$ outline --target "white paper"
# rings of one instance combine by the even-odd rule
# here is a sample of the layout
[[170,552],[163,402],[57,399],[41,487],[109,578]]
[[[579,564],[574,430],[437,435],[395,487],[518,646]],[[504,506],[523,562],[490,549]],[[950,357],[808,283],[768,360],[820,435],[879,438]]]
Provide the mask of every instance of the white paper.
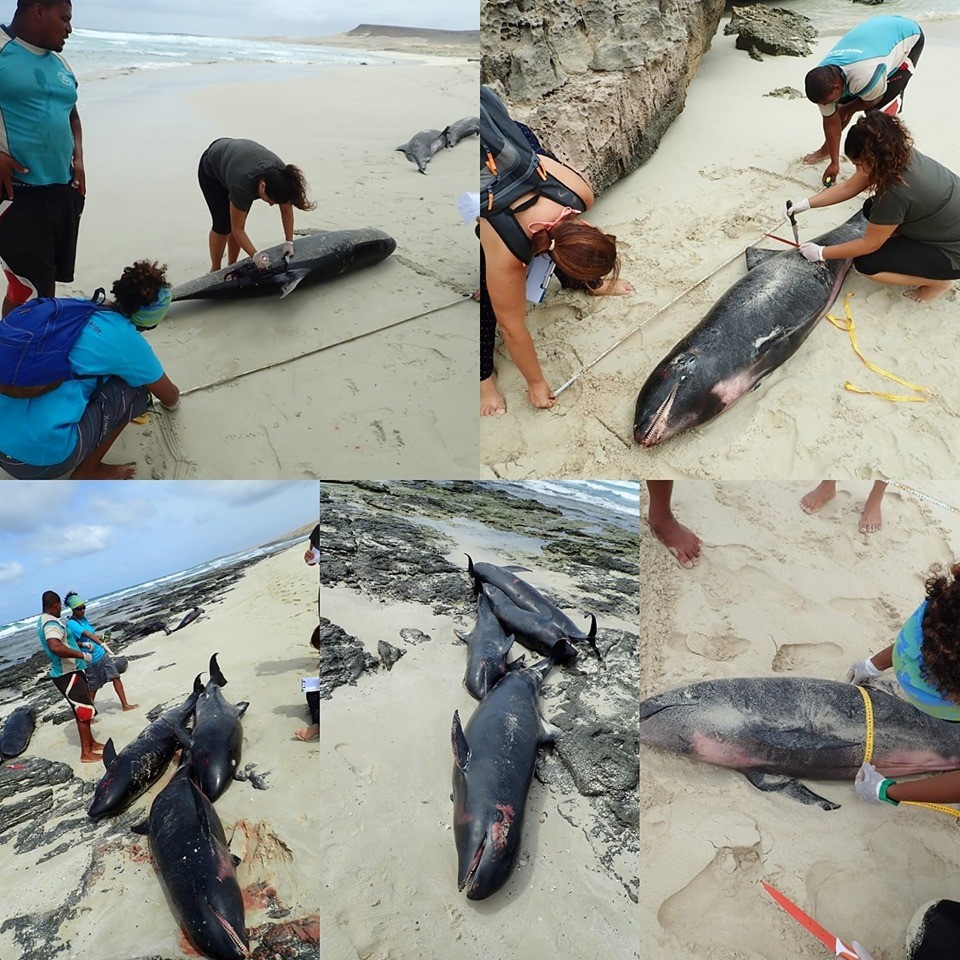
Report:
[[457,198],[456,202],[458,209],[466,225],[473,225],[480,215],[480,192],[471,193],[467,192]]
[[310,551],[310,556],[306,559],[306,563],[312,566],[317,564],[319,560],[320,556],[319,550],[315,547],[311,546]]
[[301,686],[302,692],[320,692],[320,681],[319,677],[313,677],[311,678],[303,678],[301,681]]
[[538,304],[543,301],[550,278],[554,275],[555,263],[546,252],[534,257],[528,267],[526,281],[526,299],[533,304]]

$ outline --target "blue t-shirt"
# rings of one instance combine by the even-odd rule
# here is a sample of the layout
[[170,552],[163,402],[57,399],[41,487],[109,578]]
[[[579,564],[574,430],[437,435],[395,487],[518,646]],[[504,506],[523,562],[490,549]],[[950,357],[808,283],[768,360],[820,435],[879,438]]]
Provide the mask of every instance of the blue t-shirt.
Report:
[[943,697],[932,683],[923,676],[923,642],[922,623],[927,604],[926,599],[905,623],[898,634],[894,644],[893,664],[897,679],[905,695],[918,709],[936,718],[953,721],[960,721],[960,705]]
[[8,456],[34,466],[50,466],[64,462],[76,447],[79,437],[77,427],[91,396],[101,382],[97,377],[119,376],[134,388],[151,383],[163,377],[163,368],[149,344],[124,315],[112,309],[101,309],[92,314],[69,354],[70,367],[83,379],[68,380],[49,393],[30,399],[18,399],[0,395],[0,449]]
[[[71,637],[77,642],[78,646],[81,642],[89,642],[83,636],[84,631],[89,631],[91,634],[96,632],[86,617],[80,618],[74,616],[66,621],[66,628]],[[96,664],[107,654],[102,645],[92,641],[93,648],[90,652],[92,657],[91,663]]]
[[29,169],[26,173],[14,172],[15,180],[36,185],[64,184],[71,182],[74,138],[69,118],[77,102],[77,79],[61,54],[36,47],[18,38],[11,38],[5,26],[0,32],[0,149]]
[[[58,678],[68,673],[85,670],[86,666],[82,651],[77,647],[76,642],[70,635],[59,619],[44,612],[38,619],[37,624],[38,638],[42,648],[51,663],[49,673],[52,678]],[[49,639],[56,639],[71,649],[77,651],[77,659],[67,658],[62,659],[49,648]]]

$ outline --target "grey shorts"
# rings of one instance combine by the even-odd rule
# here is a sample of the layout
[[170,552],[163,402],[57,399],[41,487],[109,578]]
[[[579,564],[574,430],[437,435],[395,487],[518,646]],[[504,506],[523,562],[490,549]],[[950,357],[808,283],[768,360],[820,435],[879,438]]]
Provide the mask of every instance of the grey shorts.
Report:
[[70,455],[61,463],[49,466],[35,466],[12,458],[0,451],[0,467],[14,478],[23,480],[54,479],[68,475],[101,444],[118,426],[125,425],[132,419],[145,413],[149,406],[150,394],[146,387],[133,387],[119,377],[112,376],[100,385],[92,395],[77,426],[79,435],[77,445]]
[[109,682],[118,679],[120,675],[112,658],[109,654],[105,653],[99,662],[88,664],[85,671],[88,689],[93,694]]

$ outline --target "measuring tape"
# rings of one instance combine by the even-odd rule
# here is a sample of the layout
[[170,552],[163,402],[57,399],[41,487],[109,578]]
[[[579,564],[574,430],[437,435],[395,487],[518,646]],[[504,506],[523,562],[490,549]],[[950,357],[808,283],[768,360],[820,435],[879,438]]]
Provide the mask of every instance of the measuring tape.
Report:
[[[875,727],[872,703],[868,691],[862,686],[857,685],[857,688],[861,695],[864,703],[866,727],[865,743],[863,763],[871,763],[875,744],[875,736],[874,731]],[[906,805],[927,808],[941,813],[950,815],[960,820],[960,811],[952,807],[935,803],[903,800],[898,802],[898,805]]]

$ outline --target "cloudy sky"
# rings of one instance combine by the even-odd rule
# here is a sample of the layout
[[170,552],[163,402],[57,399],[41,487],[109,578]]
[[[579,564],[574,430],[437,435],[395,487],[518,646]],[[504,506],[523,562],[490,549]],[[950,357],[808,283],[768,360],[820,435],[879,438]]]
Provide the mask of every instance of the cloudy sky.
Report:
[[38,613],[41,593],[48,588],[62,594],[71,588],[90,598],[174,572],[274,539],[298,527],[316,522],[318,514],[318,486],[316,482],[190,481],[116,483],[68,482],[5,483],[0,501],[0,625]]
[[79,28],[136,32],[184,33],[220,36],[319,36],[348,31],[360,23],[462,30],[479,29],[479,0],[353,0],[349,3],[337,3],[330,0],[286,0],[282,3],[245,0],[155,0],[75,0],[73,7],[74,25]]

